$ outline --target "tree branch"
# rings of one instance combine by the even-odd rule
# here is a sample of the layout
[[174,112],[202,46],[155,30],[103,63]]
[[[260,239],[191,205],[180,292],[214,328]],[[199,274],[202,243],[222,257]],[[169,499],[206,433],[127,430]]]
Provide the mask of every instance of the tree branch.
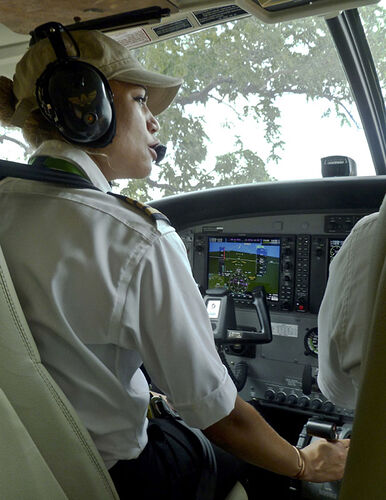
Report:
[[345,104],[339,100],[334,100],[334,103],[342,107],[354,124],[359,131],[361,128],[360,126],[351,113],[347,108]]
[[0,142],[2,142],[5,140],[12,142],[16,144],[24,149],[26,153],[29,151],[29,147],[20,141],[5,134],[4,134],[0,136]]
[[196,92],[191,93],[189,96],[177,96],[174,102],[182,106],[193,103],[200,102],[204,103],[207,100],[209,92],[215,88],[219,85],[223,83],[232,83],[234,79],[227,77],[229,78],[219,78],[211,82],[201,90]]
[[173,190],[171,189],[169,184],[159,183],[150,179],[151,178],[146,178],[145,181],[149,186],[153,188],[157,188],[165,190],[165,192],[169,192],[169,193],[173,194]]
[[229,103],[224,101],[224,99],[221,99],[216,97],[212,95],[211,94],[210,98],[216,101],[221,104],[225,104],[227,106],[238,116],[240,116],[240,112],[233,106]]

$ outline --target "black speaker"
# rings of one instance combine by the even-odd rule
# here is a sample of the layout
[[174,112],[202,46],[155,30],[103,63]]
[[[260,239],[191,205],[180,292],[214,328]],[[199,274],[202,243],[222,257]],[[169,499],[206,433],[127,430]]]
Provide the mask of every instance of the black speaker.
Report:
[[321,168],[323,177],[348,176],[356,176],[357,174],[356,162],[352,159],[346,156],[339,156],[335,155],[337,156],[332,156],[321,158]]
[[[37,27],[32,33],[31,45],[44,38],[48,38],[55,52],[57,60],[49,64],[37,80],[35,94],[40,109],[44,117],[71,143],[93,147],[103,147],[112,142],[116,129],[116,122],[112,91],[106,78],[96,67],[79,60],[79,49],[73,37],[60,23],[50,22]],[[64,32],[70,38],[76,50],[76,56],[69,56],[62,37]]]

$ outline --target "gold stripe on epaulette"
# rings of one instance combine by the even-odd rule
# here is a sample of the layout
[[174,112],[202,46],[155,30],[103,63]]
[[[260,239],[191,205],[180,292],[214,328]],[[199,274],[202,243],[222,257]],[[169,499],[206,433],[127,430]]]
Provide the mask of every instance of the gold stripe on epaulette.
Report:
[[163,220],[169,224],[170,224],[170,222],[168,218],[163,214],[156,209],[150,206],[144,204],[138,201],[122,195],[118,195],[119,197],[131,205],[135,207],[143,212],[148,216],[154,220]]

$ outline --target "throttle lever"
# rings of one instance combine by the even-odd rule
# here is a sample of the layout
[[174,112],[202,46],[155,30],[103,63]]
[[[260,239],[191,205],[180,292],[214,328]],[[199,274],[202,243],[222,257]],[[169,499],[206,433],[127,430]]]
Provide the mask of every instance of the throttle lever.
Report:
[[338,434],[337,427],[336,423],[323,422],[314,420],[309,420],[306,425],[306,431],[308,435],[325,439],[332,442],[338,440]]

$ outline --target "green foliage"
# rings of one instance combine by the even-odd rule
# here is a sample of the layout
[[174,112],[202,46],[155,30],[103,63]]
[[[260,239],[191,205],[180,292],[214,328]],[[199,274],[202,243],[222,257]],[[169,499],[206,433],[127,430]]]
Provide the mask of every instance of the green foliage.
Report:
[[265,169],[264,161],[257,155],[249,149],[240,149],[234,152],[225,154],[217,157],[215,171],[217,179],[216,186],[224,186],[238,184],[244,184],[254,182],[260,182],[272,180]]
[[360,9],[360,14],[366,35],[374,60],[377,73],[383,93],[384,99],[386,99],[386,58],[385,54],[386,26],[386,22],[385,9],[379,5]]
[[[130,181],[125,193],[145,201],[155,187],[162,196],[219,186],[272,180],[265,168],[268,161],[278,161],[284,144],[281,138],[279,121],[281,116],[277,98],[290,94],[300,94],[311,100],[321,100],[325,105],[325,110],[321,118],[335,112],[343,124],[354,124],[349,109],[352,99],[348,85],[324,20],[320,18],[308,18],[279,25],[266,25],[251,17],[136,50],[136,55],[144,66],[163,73],[183,77],[184,83],[172,106],[159,117],[161,128],[159,138],[171,150],[160,170],[151,179]],[[233,151],[218,155],[213,165],[209,165],[207,158],[209,140],[205,112],[210,102],[217,102],[222,128],[236,130]],[[244,127],[243,120],[252,118],[256,122],[257,128],[271,149],[265,158],[259,151],[253,151],[244,145],[238,132]],[[367,8],[365,15],[372,27],[368,32],[378,48],[381,44],[384,28],[381,20],[383,13],[379,7]],[[229,116],[224,119],[224,106],[228,106]]]
[[131,179],[127,186],[120,191],[122,195],[138,200],[149,200],[151,196],[150,197],[150,193],[151,187],[147,179]]

